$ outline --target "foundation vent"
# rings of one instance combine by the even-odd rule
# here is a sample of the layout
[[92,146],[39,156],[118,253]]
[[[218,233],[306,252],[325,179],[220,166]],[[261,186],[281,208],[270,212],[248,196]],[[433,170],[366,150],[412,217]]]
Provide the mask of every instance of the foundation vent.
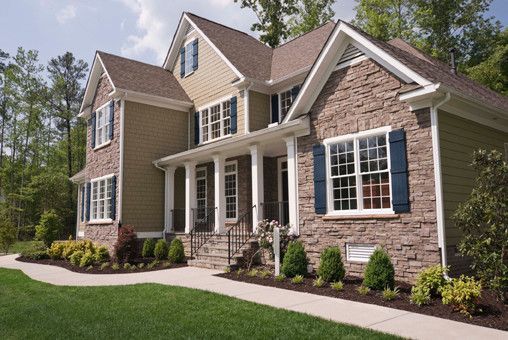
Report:
[[367,244],[346,244],[346,249],[347,261],[362,262],[367,262],[374,251],[375,249],[375,245]]

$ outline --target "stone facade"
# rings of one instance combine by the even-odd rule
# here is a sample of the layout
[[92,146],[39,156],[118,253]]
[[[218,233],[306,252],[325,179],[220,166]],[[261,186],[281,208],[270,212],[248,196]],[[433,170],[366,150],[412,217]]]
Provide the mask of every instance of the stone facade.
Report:
[[[328,246],[340,246],[349,275],[358,275],[363,272],[364,264],[356,262],[346,262],[346,243],[361,243],[374,244],[382,247],[388,251],[395,266],[397,279],[411,282],[422,268],[440,262],[437,232],[430,116],[428,108],[412,113],[407,105],[399,100],[398,93],[403,83],[375,62],[369,59],[357,64],[333,72],[313,105],[310,113],[311,119],[311,130],[310,135],[298,138],[298,183],[300,238],[305,246],[312,264],[318,265],[320,252]],[[411,212],[385,218],[371,217],[363,219],[345,219],[327,220],[314,211],[313,160],[312,147],[327,138],[349,134],[390,125],[393,129],[402,128],[406,131]]]

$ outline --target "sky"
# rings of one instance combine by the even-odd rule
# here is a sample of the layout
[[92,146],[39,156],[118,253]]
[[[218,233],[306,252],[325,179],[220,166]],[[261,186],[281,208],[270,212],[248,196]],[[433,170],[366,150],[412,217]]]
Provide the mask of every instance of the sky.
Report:
[[[2,29],[0,33],[0,49],[13,55],[19,47],[38,50],[41,63],[46,64],[51,58],[69,51],[77,57],[91,64],[96,50],[100,50],[157,65],[161,65],[169,47],[182,12],[188,11],[257,36],[250,29],[250,25],[257,20],[249,9],[240,9],[240,5],[232,0],[58,0],[3,0],[0,21]],[[334,6],[335,18],[350,21],[354,16],[355,0],[338,0]],[[489,14],[495,16],[505,27],[508,23],[508,0],[494,0]]]

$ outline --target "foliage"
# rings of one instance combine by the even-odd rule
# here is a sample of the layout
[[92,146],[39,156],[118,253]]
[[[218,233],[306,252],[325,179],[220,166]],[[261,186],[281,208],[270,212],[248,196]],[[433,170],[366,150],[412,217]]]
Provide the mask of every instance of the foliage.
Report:
[[382,293],[383,299],[387,301],[391,301],[395,299],[399,296],[400,292],[397,286],[393,289],[391,289],[387,287],[387,288],[384,289]]
[[95,261],[95,254],[90,251],[86,251],[81,258],[79,265],[81,267],[85,267],[93,265],[93,264]]
[[69,259],[69,261],[72,265],[77,266],[79,266],[81,262],[81,260],[85,253],[82,251],[80,250],[73,252]]
[[448,267],[443,267],[440,265],[435,265],[426,268],[419,273],[417,277],[415,285],[421,287],[425,287],[429,291],[430,295],[436,296],[440,295],[441,291],[448,283],[445,277],[448,271]]
[[468,277],[463,275],[458,279],[454,278],[449,285],[445,286],[442,291],[442,302],[447,305],[449,304],[453,306],[455,310],[469,317],[476,311],[477,307],[478,301],[481,296],[482,287],[480,282],[475,280],[473,277]]
[[155,259],[160,260],[166,259],[168,255],[168,250],[167,243],[165,239],[159,239],[156,243],[154,250],[154,255]]
[[281,268],[282,273],[287,277],[293,277],[297,275],[304,275],[307,273],[307,269],[308,261],[306,252],[302,243],[298,241],[293,241],[289,243],[286,254],[285,254]]
[[274,280],[278,282],[282,282],[285,281],[286,277],[284,274],[278,274],[280,275],[276,275],[274,278]]
[[152,269],[159,265],[160,262],[157,260],[153,260],[153,261],[149,263],[146,267],[148,267],[146,268],[150,270]]
[[245,269],[239,268],[241,269],[238,269],[236,273],[238,277],[239,276],[240,276],[244,274],[245,273]]
[[6,254],[7,254],[10,248],[16,241],[16,229],[14,225],[8,217],[6,213],[2,210],[0,213],[0,250]]
[[290,37],[295,38],[300,36],[324,24],[332,19],[335,14],[332,7],[336,0],[299,0],[296,5],[296,15],[292,17],[288,20],[288,24]]
[[319,267],[317,273],[321,278],[327,282],[339,281],[343,280],[345,274],[345,270],[344,265],[342,261],[341,254],[339,247],[327,247],[321,254]]
[[274,229],[279,227],[279,236],[281,257],[286,251],[288,245],[290,241],[294,240],[295,236],[291,231],[290,225],[280,225],[278,221],[274,220],[270,221],[265,219],[265,220],[259,222],[257,226],[257,231],[256,233],[259,246],[263,249],[267,249],[269,251],[272,258],[274,257],[273,243],[274,239]]
[[248,271],[247,271],[246,275],[250,277],[256,277],[258,274],[258,270],[256,269],[252,269]]
[[64,257],[63,255],[66,248],[66,242],[60,242],[56,241],[51,244],[51,245],[47,252],[48,252],[49,257],[54,260],[62,259]]
[[291,279],[291,283],[296,284],[302,284],[304,281],[304,276],[302,275],[297,275],[295,276]]
[[173,239],[170,245],[168,255],[168,259],[173,263],[180,263],[184,262],[185,258],[184,246],[181,240],[177,238]]
[[117,241],[114,246],[114,252],[116,260],[122,262],[129,262],[136,254],[136,244],[137,236],[135,232],[133,227],[126,225],[119,228]]
[[108,268],[109,266],[110,268],[110,264],[109,262],[105,262],[101,264],[100,269],[102,271]]
[[467,200],[459,205],[453,217],[456,224],[462,231],[463,235],[458,247],[461,253],[472,258],[472,268],[478,277],[502,296],[508,291],[508,211],[507,207],[508,201],[508,162],[504,161],[501,153],[495,150],[488,152],[480,150],[474,153],[472,166],[476,170],[477,174],[474,187]]
[[96,247],[94,255],[94,261],[100,263],[106,262],[109,261],[110,257],[108,249],[106,246],[98,246],[100,247]]
[[323,287],[326,283],[327,281],[323,279],[323,278],[319,276],[317,279],[313,280],[313,286],[319,288]]
[[139,263],[137,267],[139,268],[137,269],[143,269],[145,267],[145,263]]
[[116,262],[111,265],[112,270],[116,271],[120,269],[120,265]]
[[410,299],[411,303],[412,303],[420,307],[429,303],[431,299],[431,296],[429,287],[421,285],[422,286],[413,286],[411,290],[411,295]]
[[387,287],[392,289],[394,286],[394,274],[395,274],[393,265],[389,256],[383,249],[377,248],[371,256],[369,260],[365,269],[363,285],[376,290],[382,290]]
[[344,289],[344,285],[342,281],[338,281],[336,282],[332,282],[330,285],[333,290],[338,291],[342,291]]
[[59,238],[63,229],[63,225],[62,221],[58,215],[56,214],[54,210],[50,210],[43,213],[39,222],[39,223],[36,227],[36,239],[43,241],[48,248],[53,242]]
[[49,257],[47,253],[47,248],[43,245],[36,244],[33,244],[29,247],[28,247],[21,252],[21,256],[32,260],[38,260],[45,259]]
[[271,276],[272,274],[270,270],[264,269],[266,270],[261,270],[258,272],[258,276],[261,278],[267,278]]
[[128,270],[130,270],[132,266],[130,263],[126,262],[123,264],[123,269]]
[[154,255],[155,244],[155,240],[150,238],[149,239],[145,239],[142,250],[142,257],[144,258],[153,257]]
[[359,294],[364,296],[369,294],[370,292],[370,288],[364,285],[361,285],[356,289]]

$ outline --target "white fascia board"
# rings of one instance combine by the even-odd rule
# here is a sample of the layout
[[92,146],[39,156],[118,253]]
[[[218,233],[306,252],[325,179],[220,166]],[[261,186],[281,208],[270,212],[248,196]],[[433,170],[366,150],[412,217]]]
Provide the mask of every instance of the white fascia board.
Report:
[[187,112],[188,112],[191,107],[194,107],[192,102],[181,101],[173,99],[141,93],[139,92],[118,88],[110,94],[110,97],[115,98],[122,98],[127,101],[136,102],[144,104]]

